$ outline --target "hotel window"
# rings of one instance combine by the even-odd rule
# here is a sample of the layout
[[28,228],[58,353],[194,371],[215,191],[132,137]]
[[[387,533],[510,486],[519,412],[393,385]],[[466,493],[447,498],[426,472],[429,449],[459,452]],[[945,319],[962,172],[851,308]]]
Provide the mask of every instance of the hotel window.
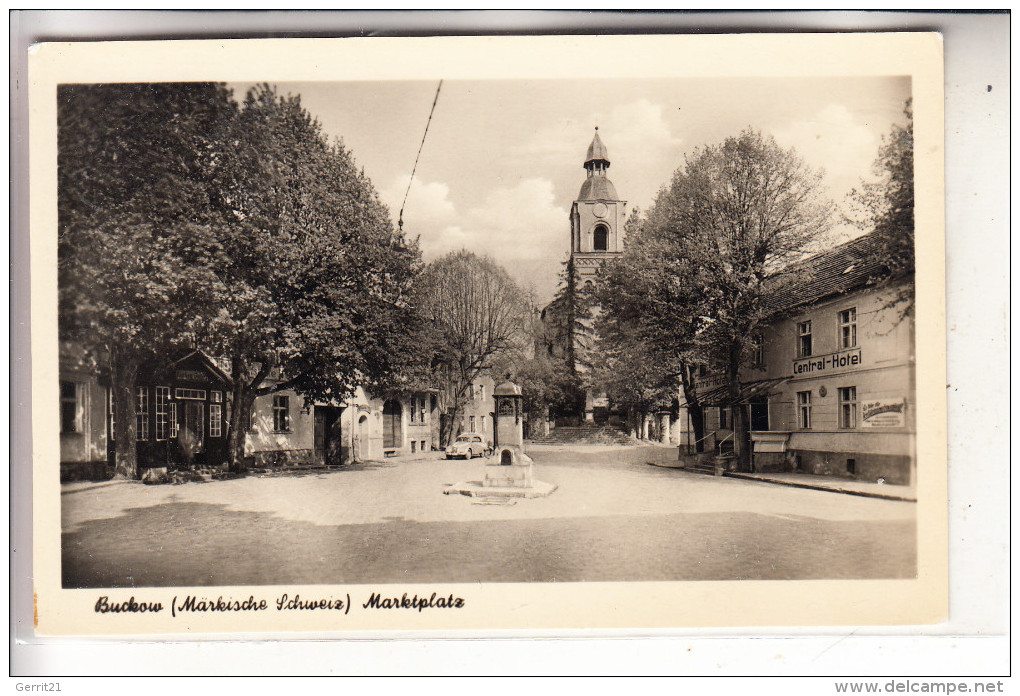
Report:
[[854,348],[857,344],[856,308],[850,308],[839,312],[840,336],[840,343],[842,349]]
[[802,429],[811,429],[811,391],[805,391],[803,392],[797,392],[797,396],[799,420],[799,427]]
[[82,430],[81,423],[79,415],[80,411],[79,404],[79,387],[77,383],[62,381],[60,384],[60,399],[61,433],[76,433]]
[[804,357],[812,355],[812,346],[811,325],[810,321],[798,323],[798,357]]
[[138,387],[136,391],[136,441],[146,441],[148,438],[149,420],[148,403],[148,393],[146,387]]
[[162,441],[167,439],[169,430],[169,412],[170,390],[168,387],[155,387],[155,419],[156,441]]
[[276,395],[273,400],[273,423],[274,431],[279,432],[290,432],[290,415],[289,396],[281,395]]
[[839,388],[839,427],[842,429],[851,429],[857,427],[857,395],[855,386]]
[[209,437],[221,437],[222,431],[222,412],[221,414],[222,406],[216,402],[209,405],[209,416],[210,420],[209,427]]

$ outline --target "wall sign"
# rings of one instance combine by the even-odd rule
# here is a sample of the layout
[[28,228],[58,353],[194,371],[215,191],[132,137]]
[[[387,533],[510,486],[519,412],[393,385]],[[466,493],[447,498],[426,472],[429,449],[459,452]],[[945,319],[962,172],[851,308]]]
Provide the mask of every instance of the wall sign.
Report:
[[862,361],[861,348],[838,352],[827,355],[800,359],[793,362],[793,375],[797,376],[821,373],[830,373],[861,365]]
[[897,399],[871,399],[861,402],[862,427],[903,427],[905,423],[905,398]]

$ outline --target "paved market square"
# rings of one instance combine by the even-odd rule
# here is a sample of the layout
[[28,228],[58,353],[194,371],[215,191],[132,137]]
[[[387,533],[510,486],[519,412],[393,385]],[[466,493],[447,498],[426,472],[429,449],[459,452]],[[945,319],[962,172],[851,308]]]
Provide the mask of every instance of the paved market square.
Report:
[[387,461],[304,475],[250,477],[226,481],[150,486],[132,482],[65,492],[62,496],[64,586],[74,588],[413,582],[542,582],[866,578],[906,578],[916,573],[915,504],[701,475],[648,465],[648,461],[675,458],[675,448],[585,446],[530,448],[537,475],[559,487],[549,498],[500,502],[442,493],[449,484],[482,477],[482,460]]

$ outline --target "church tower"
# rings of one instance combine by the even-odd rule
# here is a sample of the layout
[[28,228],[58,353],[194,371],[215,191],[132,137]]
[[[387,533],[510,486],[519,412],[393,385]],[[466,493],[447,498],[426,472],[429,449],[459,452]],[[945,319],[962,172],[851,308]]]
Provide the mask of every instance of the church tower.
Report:
[[606,174],[610,164],[607,149],[601,139],[596,125],[594,137],[588,148],[583,166],[586,176],[576,200],[572,204],[570,217],[571,229],[571,257],[579,283],[582,287],[591,280],[605,261],[616,257],[623,252],[623,231],[626,213],[626,201],[620,199],[613,184]]

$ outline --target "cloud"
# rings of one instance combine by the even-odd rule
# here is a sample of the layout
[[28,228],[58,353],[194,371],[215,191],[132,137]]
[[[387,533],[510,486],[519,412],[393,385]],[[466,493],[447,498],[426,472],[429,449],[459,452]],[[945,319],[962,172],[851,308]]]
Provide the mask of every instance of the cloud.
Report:
[[592,111],[579,118],[562,119],[538,130],[528,142],[511,149],[512,155],[528,162],[535,170],[549,172],[558,181],[571,186],[569,195],[573,197],[584,176],[580,169],[586,149],[592,138],[596,124],[609,153],[611,163],[610,176],[616,182],[625,184],[617,189],[624,199],[642,206],[648,205],[659,187],[667,180],[682,159],[684,139],[674,134],[667,120],[663,106],[643,98],[618,105],[606,112]]
[[829,194],[837,203],[841,202],[848,191],[857,185],[862,178],[871,179],[871,165],[878,153],[881,135],[875,132],[871,126],[858,120],[848,108],[841,104],[829,104],[810,117],[773,130],[772,134],[781,146],[795,148],[808,165],[816,169],[825,169],[824,182],[829,190]]
[[[425,259],[430,260],[449,252],[462,249],[489,256],[504,267],[525,289],[533,288],[539,302],[550,300],[555,289],[561,262],[569,252],[569,231],[568,210],[555,204],[552,181],[542,178],[526,178],[510,186],[499,187],[490,191],[477,203],[459,212],[450,198],[450,189],[445,183],[415,181],[411,187],[405,210],[405,234],[419,237]],[[407,184],[406,175],[381,192],[381,198],[397,212]]]

